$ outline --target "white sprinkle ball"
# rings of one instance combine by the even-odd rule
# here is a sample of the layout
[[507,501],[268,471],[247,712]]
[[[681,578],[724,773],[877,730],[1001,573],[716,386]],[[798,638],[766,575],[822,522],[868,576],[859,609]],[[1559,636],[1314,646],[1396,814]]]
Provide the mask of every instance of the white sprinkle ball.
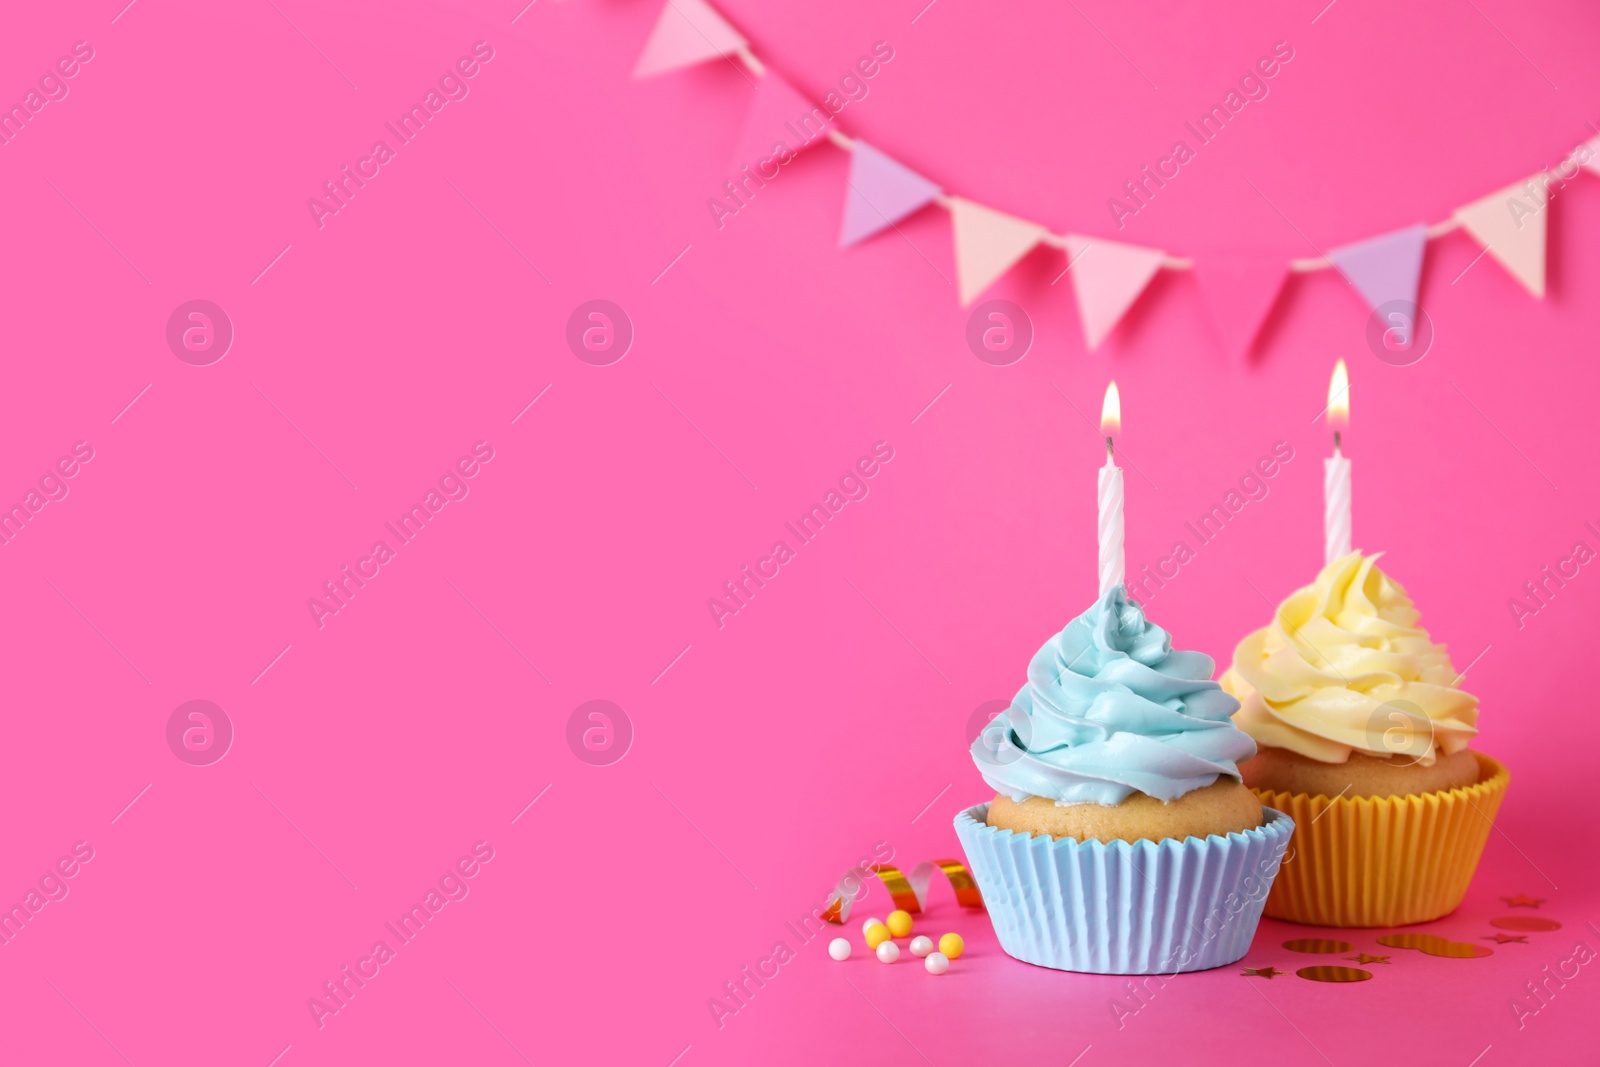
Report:
[[876,950],[877,957],[881,963],[892,963],[898,960],[900,953],[899,945],[890,940],[881,943]]
[[874,918],[869,918],[864,921],[861,928],[863,934],[874,924],[882,923],[884,921],[880,918],[872,917]]
[[909,950],[913,956],[919,958],[927,957],[934,949],[934,942],[928,936],[919,936],[910,941]]
[[829,944],[828,949],[829,955],[836,961],[843,961],[851,958],[852,946],[847,938],[834,938]]
[[926,956],[924,964],[928,973],[934,975],[943,975],[950,969],[950,961],[943,953],[935,951]]

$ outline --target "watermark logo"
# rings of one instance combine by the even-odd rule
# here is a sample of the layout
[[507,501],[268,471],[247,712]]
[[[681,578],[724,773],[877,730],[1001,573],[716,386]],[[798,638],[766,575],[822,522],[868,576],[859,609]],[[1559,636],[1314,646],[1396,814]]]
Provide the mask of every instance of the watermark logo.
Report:
[[799,952],[820,936],[827,941],[837,934],[849,932],[843,925],[836,925],[826,916],[833,915],[843,920],[853,904],[860,904],[879,880],[869,873],[876,865],[893,863],[896,851],[887,840],[879,840],[868,855],[863,855],[835,887],[798,918],[784,923],[781,933],[765,956],[758,956],[755,963],[742,966],[732,979],[725,981],[717,995],[706,998],[706,1006],[717,1029],[721,1030],[780,974],[783,966],[797,958]]
[[969,317],[966,328],[966,340],[969,348],[979,360],[993,366],[1008,366],[1018,362],[1029,352],[1034,336],[1034,327],[1026,311],[1013,302],[1005,300],[991,300],[977,306]]
[[67,880],[75,877],[95,856],[94,848],[86,841],[80,840],[73,845],[71,853],[61,855],[53,866],[48,866],[35,885],[29,886],[8,908],[0,903],[0,947],[8,945],[29,925],[37,920],[38,915],[48,904],[64,900],[69,895],[70,888]]
[[393,146],[384,137],[374,140],[368,157],[357,157],[355,164],[343,163],[337,176],[324,182],[320,196],[307,197],[306,206],[319,231],[325,228],[327,218],[338,214],[350,206],[361,190],[381,173],[381,169],[397,158],[398,151],[411,143],[437,119],[447,105],[466,99],[470,92],[469,80],[476,77],[496,56],[494,49],[487,41],[481,40],[472,44],[471,55],[461,55],[453,66],[447,66],[438,78],[437,87],[431,86],[398,117],[384,123],[384,128],[393,139]]
[[[720,193],[706,199],[706,206],[719,231],[725,228],[728,219],[751,207],[756,194],[782,173],[782,168],[795,160],[800,152],[820,139],[836,135],[831,126],[834,118],[852,102],[865,101],[870,91],[868,80],[876,77],[895,56],[894,48],[881,39],[873,45],[871,53],[860,56],[853,67],[847,67],[837,83],[837,89],[829,89],[823,97],[821,107],[809,106],[804,113],[787,115],[780,128],[768,130],[773,135],[769,144],[756,144],[756,151],[769,153],[737,162],[739,173],[724,181]],[[859,189],[853,195],[865,198]]]
[[1005,700],[990,700],[981,704],[972,712],[967,721],[965,735],[969,748],[977,741],[976,759],[982,766],[1001,767],[1016,762],[1026,751],[1031,738],[1031,717],[1021,714],[1008,716],[1006,720],[996,721],[998,715],[1013,707],[1013,702]]
[[1434,329],[1430,316],[1412,301],[1393,300],[1384,303],[1374,310],[1367,323],[1366,336],[1369,347],[1379,360],[1392,366],[1403,367],[1418,363],[1431,348],[1434,338]]
[[207,766],[220,761],[230,749],[234,736],[233,724],[225,710],[213,702],[201,699],[184,702],[174,710],[167,722],[166,733],[168,746],[179,760],[194,766]]
[[228,353],[234,338],[234,329],[230,317],[220,306],[210,300],[196,299],[180,304],[171,314],[166,325],[166,337],[169,348],[177,358],[193,366],[208,366],[221,360]]
[[626,355],[632,344],[634,332],[630,317],[620,306],[611,301],[598,299],[585,302],[574,309],[567,322],[566,337],[568,347],[578,359],[593,366],[603,367],[617,363]]
[[[1558,556],[1554,564],[1545,564],[1534,579],[1524,582],[1522,594],[1507,599],[1507,605],[1519,630],[1524,628],[1528,619],[1548,608],[1556,595],[1581,573],[1581,568],[1596,558],[1596,553],[1586,540],[1580,539],[1573,543],[1570,553],[1564,557]],[[1593,522],[1585,522],[1585,530],[1600,540],[1600,528]]]
[[56,61],[53,68],[47,67],[37,82],[37,88],[28,86],[17,100],[8,107],[0,103],[0,146],[7,145],[51,103],[63,101],[69,95],[70,87],[67,80],[76,76],[84,65],[93,60],[96,54],[92,46],[85,40],[79,40],[72,46],[71,55],[62,55]]
[[384,931],[395,939],[392,946],[387,935],[375,940],[367,957],[357,957],[354,964],[344,964],[334,978],[324,982],[318,995],[306,998],[306,1006],[318,1030],[325,1029],[327,1018],[341,1013],[398,955],[400,950],[415,940],[427,929],[432,927],[448,905],[465,900],[471,889],[470,883],[496,856],[493,846],[484,839],[473,844],[470,854],[462,854],[454,864],[446,867],[436,883],[427,887],[411,906],[396,918],[383,924]]
[[1126,582],[1127,589],[1140,605],[1148,607],[1159,591],[1180,574],[1182,569],[1198,558],[1201,550],[1211,542],[1250,505],[1265,501],[1270,494],[1270,481],[1295,458],[1294,448],[1285,441],[1275,442],[1269,453],[1261,455],[1209,509],[1184,525],[1186,536],[1175,541],[1169,553],[1152,564],[1146,564]]
[[495,457],[494,448],[485,439],[473,443],[470,454],[462,454],[422,496],[396,518],[385,522],[384,530],[395,539],[392,546],[386,537],[374,540],[367,556],[356,558],[354,565],[346,562],[334,579],[324,581],[321,596],[307,597],[306,606],[318,630],[325,628],[327,617],[334,616],[351,606],[357,594],[397,557],[398,549],[414,542],[448,504],[465,500],[470,492],[469,480],[475,478]]
[[1398,699],[1386,702],[1375,708],[1369,716],[1366,728],[1366,749],[1370,752],[1386,753],[1392,758],[1398,756],[1411,757],[1405,766],[1414,765],[1433,750],[1434,736],[1433,722],[1419,706],[1407,700]]
[[1122,192],[1107,199],[1107,208],[1118,231],[1125,227],[1128,218],[1135,216],[1149,206],[1159,191],[1176,178],[1184,168],[1198,158],[1199,151],[1218,137],[1250,103],[1264,101],[1270,93],[1269,81],[1296,57],[1295,49],[1285,39],[1274,43],[1270,54],[1262,56],[1239,77],[1236,87],[1230,86],[1220,100],[1193,120],[1184,122],[1184,135],[1174,142],[1169,153],[1142,167],[1138,174],[1123,183]]
[[618,705],[605,699],[594,699],[579,705],[569,716],[566,729],[568,747],[579,760],[592,766],[607,766],[617,763],[627,755],[635,736],[630,716]]
[[998,715],[1010,706],[1010,701],[997,699],[983,702],[974,709],[967,719],[963,735],[963,741],[969,747],[992,721]]
[[1585,941],[1577,941],[1570,955],[1553,965],[1546,964],[1534,979],[1524,982],[1522,1000],[1510,999],[1508,1005],[1520,1031],[1526,1028],[1528,1020],[1542,1012],[1568,983],[1580,976],[1583,967],[1597,958],[1597,952]]
[[85,440],[80,440],[73,445],[70,455],[61,455],[52,468],[48,466],[35,487],[30,486],[9,508],[0,503],[0,546],[8,545],[49,503],[64,500],[70,492],[68,481],[79,473],[83,466],[95,458],[94,448]]
[[794,519],[784,523],[785,537],[774,541],[768,555],[756,558],[754,565],[745,563],[736,577],[724,582],[721,595],[707,598],[706,606],[718,631],[725,627],[725,620],[749,607],[757,593],[780,574],[782,568],[798,557],[798,550],[817,538],[848,504],[866,499],[870,492],[869,480],[875,477],[896,457],[893,447],[884,439],[873,444],[870,454],[863,455],[807,510]]
[[1244,922],[1254,921],[1247,917],[1252,911],[1258,918],[1276,874],[1283,862],[1276,853],[1262,859],[1254,872],[1246,875],[1238,886],[1244,893],[1231,892],[1198,926],[1193,919],[1187,920],[1192,931],[1203,936],[1199,945],[1189,941],[1178,948],[1164,961],[1156,974],[1143,977],[1138,982],[1128,981],[1122,984],[1129,1001],[1122,1001],[1114,997],[1108,998],[1108,1006],[1119,1031],[1126,1028],[1127,1020],[1140,1014],[1166,985],[1161,975],[1172,976],[1185,970],[1199,955],[1203,948],[1227,931],[1244,915]]

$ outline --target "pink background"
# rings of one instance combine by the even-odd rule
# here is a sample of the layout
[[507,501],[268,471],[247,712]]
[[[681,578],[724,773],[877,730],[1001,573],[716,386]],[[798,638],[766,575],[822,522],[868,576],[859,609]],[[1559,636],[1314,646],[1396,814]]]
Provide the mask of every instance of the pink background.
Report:
[[[1508,1001],[1595,934],[1592,691],[1600,576],[1583,572],[1519,630],[1506,602],[1600,521],[1593,418],[1600,180],[1583,176],[1552,205],[1549,299],[1537,303],[1487,257],[1461,233],[1430,244],[1421,297],[1438,339],[1415,367],[1388,367],[1367,350],[1363,306],[1332,272],[1292,281],[1247,367],[1220,354],[1191,277],[1165,274],[1101,352],[1086,354],[1059,253],[1036,252],[990,293],[1024,305],[1038,332],[1025,360],[996,369],[965,348],[946,214],[932,209],[855,250],[835,248],[847,157],[827,146],[805,154],[719,232],[704,204],[721,185],[751,87],[725,62],[638,83],[629,76],[658,1],[487,4],[185,3],[103,1],[18,8],[0,42],[0,98],[19,97],[79,39],[96,55],[1,154],[7,386],[0,394],[0,498],[17,501],[78,440],[94,457],[0,554],[7,657],[0,898],[17,900],[78,840],[95,855],[0,953],[5,1062],[193,1064],[765,1062],[1114,1063],[1242,1054],[1263,1062],[1572,1063],[1600,988],[1587,967],[1520,1029]],[[839,967],[814,940],[720,1030],[705,1002],[763,957],[847,866],[885,840],[902,863],[957,854],[952,814],[986,797],[963,738],[974,708],[1015,692],[1031,652],[1093,597],[1095,430],[1086,422],[1113,374],[1125,397],[1130,570],[1155,560],[1277,440],[1297,458],[1150,606],[1181,643],[1223,658],[1321,559],[1321,400],[1336,356],[1352,364],[1357,545],[1378,550],[1418,603],[1483,700],[1481,747],[1510,764],[1515,781],[1471,895],[1439,931],[1476,940],[1507,894],[1533,893],[1566,928],[1465,961],[1396,950],[1363,986],[1239,978],[1237,967],[1174,980],[1118,1030],[1119,980],[1040,971],[1002,956],[982,914],[962,914],[942,887],[923,928],[963,930],[972,948],[945,979],[858,958]],[[1120,236],[1181,254],[1257,249],[1294,257],[1426,219],[1555,163],[1593,132],[1597,13],[1574,2],[1220,4],[972,3],[794,3],[723,3],[766,60],[818,96],[879,39],[896,53],[839,123],[958,192],[1061,230],[1113,235],[1104,202],[1280,39],[1297,58]],[[319,231],[304,204],[479,39],[496,53],[456,102]],[[880,439],[896,456],[826,531],[720,631],[706,602]],[[480,439],[496,455],[420,537],[319,631],[304,605]],[[322,1030],[305,1005],[478,840],[495,859]],[[220,363],[190,367],[165,346],[167,316],[193,297],[221,304],[238,334]],[[594,297],[625,307],[637,338],[614,366],[580,363],[563,341],[571,311]],[[191,698],[223,706],[238,735],[220,763],[190,767],[166,747],[167,717]],[[621,763],[589,767],[567,749],[567,717],[595,697],[621,705],[636,735]],[[1320,964],[1277,948],[1294,928],[1267,922],[1246,964]]]

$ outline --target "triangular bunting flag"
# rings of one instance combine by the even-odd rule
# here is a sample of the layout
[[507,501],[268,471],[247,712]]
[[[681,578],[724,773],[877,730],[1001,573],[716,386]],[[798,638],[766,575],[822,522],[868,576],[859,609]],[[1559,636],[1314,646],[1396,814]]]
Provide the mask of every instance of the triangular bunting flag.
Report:
[[1243,359],[1247,356],[1255,336],[1274,303],[1287,275],[1287,265],[1283,258],[1271,256],[1246,257],[1240,256],[1214,255],[1195,261],[1194,276],[1228,355]]
[[876,233],[919,209],[941,194],[940,187],[858,138],[853,149],[840,245],[848,246]]
[[780,75],[770,69],[760,79],[737,141],[732,165],[735,170],[744,166],[770,180],[777,171],[758,170],[758,166],[771,159],[775,167],[787,162],[792,155],[819,141],[832,124],[832,118],[826,110],[811,103]]
[[1545,263],[1547,207],[1530,198],[1523,185],[1512,185],[1458,209],[1453,215],[1475,239],[1535,296],[1542,299],[1545,291]]
[[634,78],[644,78],[734,53],[748,45],[747,40],[704,0],[667,0],[633,72]]
[[1075,294],[1088,349],[1094,350],[1116,325],[1160,268],[1165,258],[1165,252],[1108,240],[1068,234],[1066,240]]
[[1373,238],[1331,249],[1326,256],[1361,295],[1373,312],[1388,302],[1400,301],[1415,305],[1427,236],[1427,226],[1418,224]]
[[955,256],[961,305],[966,306],[1035,246],[1048,232],[1045,227],[960,198],[952,198],[951,203]]

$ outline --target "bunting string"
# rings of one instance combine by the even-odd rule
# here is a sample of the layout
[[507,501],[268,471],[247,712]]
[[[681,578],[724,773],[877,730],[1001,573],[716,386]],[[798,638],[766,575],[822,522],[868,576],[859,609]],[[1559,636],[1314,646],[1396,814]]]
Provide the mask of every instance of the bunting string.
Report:
[[[1335,263],[1323,256],[1301,258],[1290,258],[1287,267],[1290,272],[1307,273],[1333,268]],[[761,78],[767,74],[767,66],[746,46],[733,53],[751,74]],[[846,152],[854,152],[859,142],[831,125],[824,134],[831,144]],[[1453,232],[1461,227],[1460,221],[1452,217],[1427,226],[1425,235],[1431,240]],[[1192,270],[1194,265],[1193,258],[1165,255],[1161,263],[1162,269],[1177,270]],[[1068,236],[1047,231],[1041,238],[1041,243],[1066,252]],[[953,198],[942,193],[931,201],[949,212],[952,208]]]
[[[1133,306],[1158,270],[1192,271],[1225,348],[1246,355],[1288,276],[1337,269],[1370,308],[1408,339],[1413,324],[1425,244],[1463,228],[1519,282],[1537,299],[1545,296],[1546,207],[1556,191],[1583,168],[1600,173],[1600,136],[1577,146],[1561,164],[1461,207],[1439,222],[1415,225],[1289,261],[1222,253],[1200,260],[1104,238],[1064,233],[957,196],[864,141],[838,129],[835,112],[816,106],[755,54],[748,40],[705,0],[667,0],[633,75],[640,79],[717,58],[735,59],[755,80],[756,93],[740,139],[744,181],[761,185],[761,164],[787,160],[823,138],[852,156],[841,245],[849,246],[874,235],[932,203],[951,215],[960,303],[967,306],[1039,244],[1065,253],[1087,346],[1096,349]],[[894,55],[873,50],[885,62]]]

